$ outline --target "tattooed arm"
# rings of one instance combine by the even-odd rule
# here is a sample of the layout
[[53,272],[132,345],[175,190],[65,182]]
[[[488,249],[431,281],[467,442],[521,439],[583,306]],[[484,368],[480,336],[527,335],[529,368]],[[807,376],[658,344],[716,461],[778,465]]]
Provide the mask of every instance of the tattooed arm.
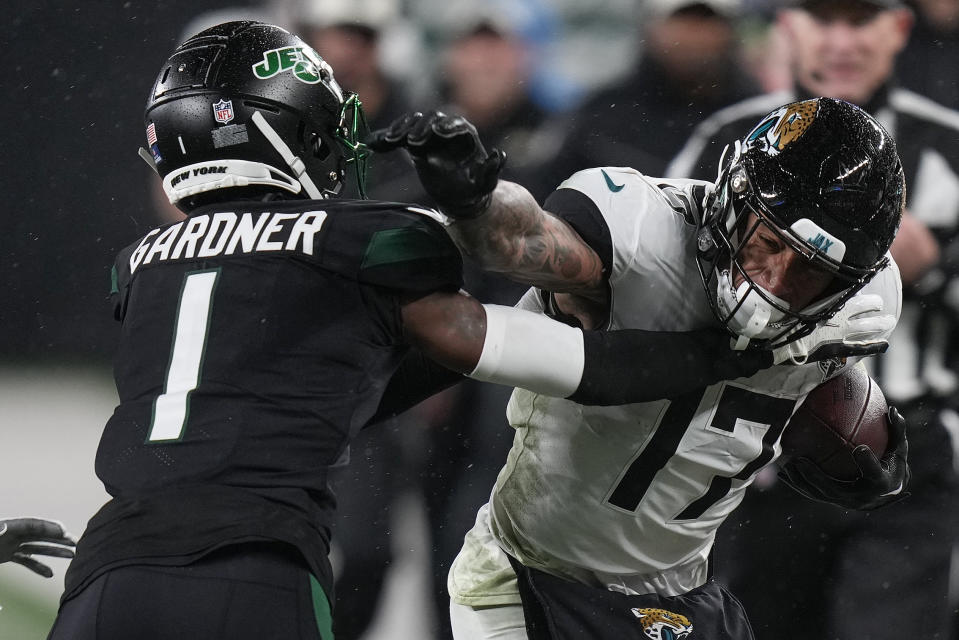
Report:
[[506,156],[495,149],[487,154],[474,127],[463,118],[435,112],[425,114],[417,112],[400,117],[386,129],[374,132],[368,140],[369,147],[380,152],[404,147],[411,153],[422,185],[453,221],[449,231],[463,252],[474,259],[485,269],[557,293],[556,300],[564,312],[576,314],[587,328],[595,326],[597,318],[605,315],[607,292],[600,258],[568,224],[541,209],[525,187],[497,179]]
[[502,273],[513,279],[555,292],[566,292],[595,297],[605,291],[602,262],[599,257],[567,223],[540,208],[531,194],[523,186],[500,179],[487,210],[475,218],[454,221],[448,229],[460,249],[487,270]]

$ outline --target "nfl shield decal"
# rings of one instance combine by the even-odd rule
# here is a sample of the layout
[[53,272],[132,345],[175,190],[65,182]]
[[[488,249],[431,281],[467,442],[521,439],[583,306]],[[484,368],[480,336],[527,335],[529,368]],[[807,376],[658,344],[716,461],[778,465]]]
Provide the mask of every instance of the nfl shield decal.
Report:
[[231,100],[221,100],[213,104],[212,106],[216,122],[222,124],[226,124],[234,119],[234,114]]

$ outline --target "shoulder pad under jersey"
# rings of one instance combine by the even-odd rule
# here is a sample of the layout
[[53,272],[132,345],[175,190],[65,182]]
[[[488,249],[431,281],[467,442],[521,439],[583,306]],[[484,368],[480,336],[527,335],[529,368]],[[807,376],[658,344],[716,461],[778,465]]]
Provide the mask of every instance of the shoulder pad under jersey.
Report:
[[647,256],[653,259],[696,230],[708,184],[704,182],[691,180],[670,180],[646,176],[631,168],[617,167],[603,167],[579,171],[564,181],[546,201],[545,208],[570,223],[600,256],[610,278],[615,278],[633,264],[638,257]]
[[432,210],[396,203],[372,201],[345,201],[330,208],[329,229],[323,253],[325,265],[348,269],[362,282],[412,293],[426,293],[436,290],[458,290],[463,283],[461,254],[441,224],[439,214]]

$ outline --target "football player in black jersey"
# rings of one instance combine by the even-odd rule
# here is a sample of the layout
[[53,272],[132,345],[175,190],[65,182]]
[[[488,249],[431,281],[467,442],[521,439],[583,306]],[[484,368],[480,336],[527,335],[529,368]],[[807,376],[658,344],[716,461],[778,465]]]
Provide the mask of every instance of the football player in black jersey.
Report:
[[[120,403],[105,427],[96,457],[96,472],[113,498],[89,521],[67,575],[60,609],[49,638],[330,638],[332,577],[328,557],[334,498],[327,486],[327,469],[346,458],[350,436],[467,375],[586,403],[604,404],[664,397],[715,381],[752,373],[791,353],[734,352],[722,331],[587,333],[526,311],[480,304],[461,291],[461,256],[434,212],[396,203],[336,199],[349,172],[361,181],[367,152],[357,137],[363,123],[358,99],[340,89],[328,64],[298,38],[275,26],[235,21],[208,29],[183,43],[162,66],[145,111],[147,147],[140,155],[158,172],[169,200],[188,214],[186,219],[154,229],[119,253],[114,266],[112,298],[121,329],[114,369]],[[479,173],[462,187],[464,213],[491,189]],[[673,353],[685,353],[689,371],[676,376]],[[854,348],[882,348],[878,338]]]

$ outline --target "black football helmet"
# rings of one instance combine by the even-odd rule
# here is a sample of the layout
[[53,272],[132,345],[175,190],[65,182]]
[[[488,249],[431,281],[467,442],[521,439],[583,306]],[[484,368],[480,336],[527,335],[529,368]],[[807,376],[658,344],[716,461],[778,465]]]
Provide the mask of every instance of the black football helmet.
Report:
[[[877,120],[858,107],[842,100],[818,98],[785,105],[765,116],[745,138],[725,150],[715,188],[707,198],[698,238],[697,262],[715,315],[739,340],[736,347],[778,347],[810,333],[818,323],[830,317],[888,263],[887,252],[897,232],[905,200],[904,174],[894,141]],[[741,266],[742,248],[760,225],[768,226],[790,247],[815,266],[834,275],[828,289],[804,309],[789,309],[789,305],[755,283]],[[738,286],[732,285],[737,273],[746,279]]]
[[367,151],[360,141],[365,123],[357,96],[340,89],[330,67],[315,51],[296,36],[276,26],[250,21],[221,23],[194,36],[179,46],[163,65],[144,110],[148,150],[140,149],[141,156],[158,171],[170,202],[187,211],[208,201],[275,193],[315,199],[335,196],[341,189],[348,165],[353,164],[362,194]]

